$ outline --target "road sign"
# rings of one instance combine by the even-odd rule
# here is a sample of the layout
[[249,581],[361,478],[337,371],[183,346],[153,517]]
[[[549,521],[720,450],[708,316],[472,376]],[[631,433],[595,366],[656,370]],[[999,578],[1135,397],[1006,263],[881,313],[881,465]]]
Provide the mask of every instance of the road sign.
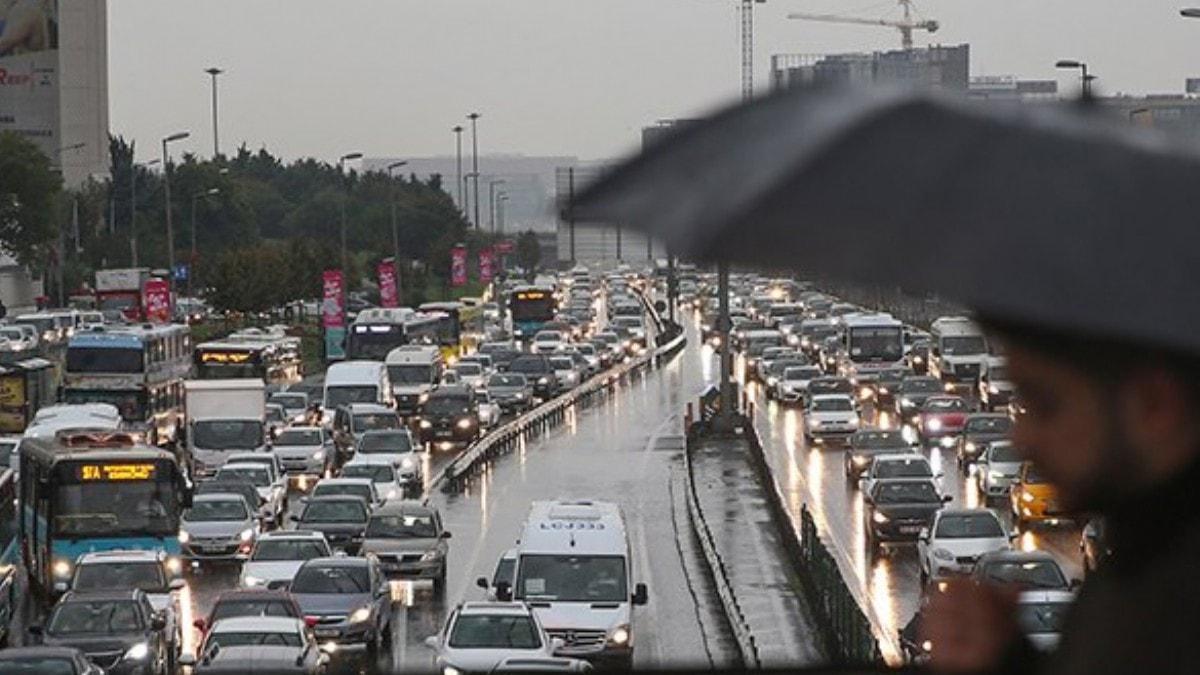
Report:
[[188,279],[190,271],[188,263],[180,263],[175,265],[172,274],[174,280],[179,281],[185,281]]
[[497,241],[494,247],[495,252],[502,255],[511,254],[515,249],[515,243],[510,239]]

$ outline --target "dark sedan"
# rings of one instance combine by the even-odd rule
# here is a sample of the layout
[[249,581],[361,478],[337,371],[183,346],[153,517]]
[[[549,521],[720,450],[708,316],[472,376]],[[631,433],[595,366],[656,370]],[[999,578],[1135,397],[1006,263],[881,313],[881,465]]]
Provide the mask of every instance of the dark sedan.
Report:
[[969,414],[964,424],[961,435],[957,439],[956,450],[957,458],[960,466],[965,466],[976,461],[988,444],[994,441],[1007,439],[1012,429],[1013,423],[1011,418],[1007,414],[989,413]]
[[43,643],[49,646],[78,648],[91,661],[112,675],[155,675],[174,671],[177,655],[173,653],[166,631],[167,618],[154,610],[146,594],[141,590],[123,591],[68,592],[59,601],[51,612],[44,626],[31,626],[30,633],[42,636]]
[[336,550],[342,550],[349,554],[357,553],[362,544],[364,532],[369,519],[370,510],[366,502],[359,497],[347,495],[331,495],[311,498],[307,500],[300,515],[292,515],[292,520],[297,523],[299,529],[314,531],[324,534],[331,547]]
[[391,600],[390,587],[375,558],[357,557],[315,558],[305,562],[296,574],[290,589],[305,616],[313,625],[314,634],[319,641],[332,641],[342,645],[365,645],[372,657],[390,637]]
[[864,499],[865,528],[869,552],[874,553],[880,544],[894,542],[915,542],[922,529],[930,527],[935,514],[952,498],[940,494],[932,480],[925,479],[878,480]]
[[902,380],[898,389],[895,403],[896,411],[900,418],[901,423],[915,422],[918,411],[929,397],[944,394],[944,385],[936,378],[929,376],[912,376]]
[[441,387],[432,393],[422,408],[419,426],[421,443],[471,443],[479,437],[480,431],[476,397],[472,388],[462,385],[449,385]]
[[48,646],[42,646],[11,648],[0,651],[0,673],[12,673],[20,675],[104,675],[104,670],[87,659],[84,653],[76,648]]
[[972,570],[972,579],[978,583],[986,583],[1004,586],[1018,586],[1026,590],[1073,590],[1079,583],[1068,579],[1061,566],[1051,553],[1044,551],[1003,551],[982,555]]
[[849,447],[845,453],[844,468],[847,477],[852,485],[857,485],[857,481],[869,470],[874,458],[879,455],[905,453],[912,450],[912,446],[899,430],[866,429],[855,432],[849,439]]
[[557,395],[559,388],[555,371],[548,357],[541,355],[529,354],[514,359],[510,364],[507,372],[524,374],[530,382],[535,396],[545,400]]

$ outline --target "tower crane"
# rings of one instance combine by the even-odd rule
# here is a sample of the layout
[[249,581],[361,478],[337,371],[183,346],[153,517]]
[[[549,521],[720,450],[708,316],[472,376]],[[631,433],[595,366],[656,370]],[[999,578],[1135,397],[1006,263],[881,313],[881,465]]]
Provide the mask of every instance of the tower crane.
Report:
[[762,4],[767,0],[740,0],[741,38],[741,74],[742,98],[747,101],[753,98],[753,68],[754,36],[753,23],[754,3]]
[[937,31],[941,25],[935,20],[919,19],[913,20],[912,15],[913,9],[911,0],[898,0],[903,12],[903,19],[899,20],[877,19],[864,18],[825,14],[797,13],[789,13],[787,18],[803,20],[850,24],[873,25],[897,28],[900,33],[903,50],[911,50],[913,46],[913,30],[922,30],[932,33]]

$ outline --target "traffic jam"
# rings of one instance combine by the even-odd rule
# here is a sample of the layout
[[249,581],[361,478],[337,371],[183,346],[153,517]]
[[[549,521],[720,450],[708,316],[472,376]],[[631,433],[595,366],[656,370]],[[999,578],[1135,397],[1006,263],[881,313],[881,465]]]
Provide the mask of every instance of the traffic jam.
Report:
[[[386,672],[392,670],[397,608],[417,602],[444,604],[454,541],[430,495],[446,467],[496,430],[648,353],[659,333],[645,277],[626,268],[606,274],[576,270],[492,286],[488,296],[405,308],[361,307],[346,328],[345,357],[319,372],[305,372],[302,341],[284,324],[249,327],[194,343],[188,315],[175,322],[132,321],[127,312],[50,312],[9,321],[15,339],[30,324],[61,341],[62,379],[58,394],[29,407],[29,420],[3,439],[7,467],[0,479],[0,514],[6,561],[0,596],[3,637],[0,672],[59,672],[155,675],[184,672]],[[635,581],[623,514],[617,504],[589,499],[531,501],[519,544],[496,561],[495,570],[423,637],[425,667],[443,673],[522,671],[576,672],[632,664],[634,607],[648,602],[647,587]],[[40,364],[30,363],[20,377],[37,376]]]
[[[1033,644],[1048,649],[1055,647],[1064,616],[1082,579],[1106,556],[1103,521],[1059,509],[1055,488],[1014,448],[1009,432],[1024,410],[1008,376],[1002,345],[991,342],[968,316],[948,315],[933,319],[925,329],[905,323],[888,313],[847,302],[803,282],[737,273],[732,278],[730,347],[736,355],[734,374],[753,410],[777,481],[805,501],[824,522],[835,545],[907,662],[923,663],[938,646],[915,635],[921,611],[949,577],[965,577],[984,583],[1021,587],[1019,621]],[[682,297],[694,308],[694,320],[715,373],[716,353],[725,348],[718,330],[715,276],[699,276]]]

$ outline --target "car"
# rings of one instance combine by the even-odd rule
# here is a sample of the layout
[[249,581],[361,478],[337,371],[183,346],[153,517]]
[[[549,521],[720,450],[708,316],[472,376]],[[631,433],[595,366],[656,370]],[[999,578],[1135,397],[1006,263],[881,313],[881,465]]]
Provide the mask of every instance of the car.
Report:
[[495,370],[495,364],[492,355],[485,352],[477,352],[460,357],[457,364],[478,364],[482,369],[484,378],[490,376]]
[[468,444],[475,441],[481,433],[474,390],[462,385],[445,385],[432,392],[422,408],[419,426],[421,443]]
[[42,645],[25,647],[7,648],[0,650],[0,673],[15,675],[105,675],[104,669],[89,660],[84,652],[77,648]]
[[356,553],[361,544],[364,531],[369,519],[370,509],[368,502],[358,496],[342,495],[307,498],[301,513],[290,516],[299,528],[323,533],[331,546],[336,550],[342,550],[349,554]]
[[809,382],[808,393],[810,398],[817,395],[828,395],[837,394],[853,396],[855,392],[855,388],[852,382],[848,379],[843,377],[827,376],[815,378]]
[[289,478],[295,478],[304,490],[312,481],[332,474],[336,457],[336,452],[332,438],[324,428],[319,426],[294,426],[282,431],[272,442],[272,450]]
[[778,398],[780,393],[780,383],[787,369],[809,365],[806,358],[796,352],[792,352],[773,359],[763,367],[765,392],[768,398]]
[[573,351],[579,355],[584,360],[585,364],[584,369],[587,376],[593,376],[599,373],[603,367],[601,363],[600,350],[593,344],[589,342],[582,342],[576,344],[572,347]]
[[769,379],[768,370],[771,364],[778,360],[786,358],[790,356],[798,356],[798,354],[791,346],[779,346],[775,347],[769,347],[763,350],[760,357],[755,361],[755,369],[752,375],[761,382],[766,383],[769,388],[772,384]]
[[458,374],[460,384],[478,390],[484,387],[487,377],[487,373],[481,364],[473,362],[464,362],[460,360],[450,369]]
[[174,672],[177,661],[177,643],[173,644],[168,631],[168,620],[163,613],[155,611],[144,591],[143,590],[69,591],[61,597],[49,614],[44,625],[29,626],[30,633],[41,638],[42,644],[53,647],[74,647],[80,649],[91,662],[113,675],[166,675]]
[[365,532],[361,553],[377,557],[383,574],[390,579],[432,579],[434,594],[440,596],[445,591],[449,531],[444,530],[440,514],[436,509],[415,501],[392,501],[376,510],[371,516]]
[[588,673],[593,671],[593,667],[588,661],[579,659],[561,657],[547,658],[519,657],[511,657],[505,659],[491,669],[490,673],[503,673],[507,672],[520,673]]
[[550,356],[550,362],[558,382],[559,390],[562,391],[573,389],[581,383],[581,374],[573,360],[568,356]]
[[880,409],[890,409],[894,408],[900,385],[906,377],[911,375],[912,371],[906,368],[886,368],[877,372],[875,381],[873,385],[873,396],[876,407]]
[[322,532],[297,530],[282,530],[265,533],[258,538],[240,573],[238,587],[243,588],[274,588],[287,585],[305,560],[333,555],[332,549]]
[[1007,439],[1011,432],[1013,424],[1012,418],[1005,414],[991,413],[976,413],[968,415],[963,425],[962,432],[958,437],[956,444],[956,454],[959,465],[965,467],[977,461],[981,451],[991,442]]
[[488,390],[476,391],[477,412],[482,430],[486,430],[491,429],[498,425],[503,413],[500,405],[492,397]]
[[408,493],[419,494],[422,487],[422,479],[421,456],[416,453],[411,453],[397,464],[388,457],[376,457],[369,455],[358,456],[342,467],[341,478],[350,478],[368,479],[372,481],[379,496],[384,502],[402,498]]
[[310,421],[309,411],[311,403],[307,393],[299,390],[276,391],[269,395],[267,401],[282,406],[290,424],[304,425]]
[[284,477],[275,473],[269,463],[243,463],[231,464],[227,462],[214,474],[213,481],[246,482],[254,485],[259,495],[261,506],[259,512],[267,528],[282,525],[283,516],[287,511],[287,498],[286,481]]
[[913,448],[900,430],[876,429],[860,429],[850,436],[844,462],[844,471],[851,484],[857,486],[857,481],[869,469],[876,456],[902,454],[911,452]]
[[267,432],[268,437],[273,438],[291,423],[291,417],[282,404],[274,403],[266,403],[264,408],[265,412],[264,422]]
[[438,673],[456,673],[489,672],[506,660],[514,658],[551,658],[563,644],[561,640],[550,638],[532,610],[522,603],[467,602],[453,608],[440,633],[425,639],[425,645],[435,652],[433,667]]
[[822,376],[820,368],[814,366],[789,366],[783,371],[782,376],[774,385],[774,398],[784,404],[804,404],[807,400],[809,384],[813,380]]
[[1028,551],[1010,550],[990,553],[981,556],[972,569],[971,579],[977,583],[997,584],[1003,586],[1017,586],[1025,589],[1040,590],[1073,590],[1079,585],[1077,581],[1069,580],[1058,561],[1051,553],[1042,550]]
[[556,330],[543,330],[535,334],[531,342],[530,349],[531,353],[538,354],[550,354],[559,352],[565,349],[568,341],[565,334]]
[[896,412],[902,423],[916,423],[918,419],[918,413],[926,401],[931,396],[944,394],[944,387],[940,380],[931,376],[919,375],[904,378],[899,384],[895,404]]
[[1023,461],[1022,455],[1010,441],[1004,440],[988,443],[977,461],[977,465],[975,474],[978,487],[986,501],[996,500],[1008,497],[1013,483],[1019,475]]
[[185,654],[180,664],[191,667],[195,675],[229,674],[258,672],[315,674],[324,672],[330,657],[322,651],[304,620],[286,616],[241,616],[218,620],[208,632],[196,655]]
[[398,413],[389,407],[376,403],[354,403],[338,407],[334,414],[332,425],[333,436],[339,463],[349,459],[353,452],[359,436],[369,431],[387,429],[402,429],[403,425]]
[[490,580],[486,577],[478,577],[475,584],[485,591],[488,600],[496,601],[502,597],[510,598],[515,579],[516,566],[518,553],[516,547],[505,551],[498,560]]
[[1070,591],[1054,590],[1031,590],[1020,593],[1017,602],[1017,623],[1025,637],[1038,651],[1053,652],[1058,646],[1067,615],[1075,599],[1075,593]]
[[282,590],[273,590],[261,588],[224,591],[218,595],[206,615],[193,621],[193,626],[203,635],[219,621],[237,617],[287,617],[303,620],[303,615],[298,604],[289,592]]
[[998,516],[991,510],[984,508],[971,509],[944,509],[935,515],[932,525],[920,533],[918,539],[918,557],[922,584],[951,576],[970,574],[977,560],[982,556],[992,552],[1009,550],[1014,535],[1006,532]]
[[1010,379],[1007,363],[1003,357],[991,356],[986,361],[979,377],[978,392],[981,408],[988,411],[1003,409],[1008,406],[1015,392],[1015,386]]
[[909,365],[914,374],[923,376],[928,373],[928,368],[932,350],[932,344],[929,338],[920,338],[913,341],[909,346],[906,359]]
[[625,348],[619,335],[615,331],[607,330],[598,332],[593,337],[593,339],[602,343],[610,358],[609,365],[621,362],[625,359]]
[[255,509],[248,504],[242,494],[232,493],[213,493],[195,496],[191,507],[183,512],[180,527],[179,538],[183,557],[197,567],[206,562],[227,562],[244,560],[249,554],[260,527]]
[[522,355],[521,351],[513,342],[495,341],[482,343],[478,349],[479,353],[491,357],[495,369],[500,372],[506,371],[512,360]]
[[1100,517],[1091,518],[1085,525],[1080,535],[1080,549],[1083,569],[1085,577],[1096,571],[1112,554],[1111,543],[1108,537],[1106,520]]
[[1023,529],[1034,523],[1044,523],[1055,525],[1071,516],[1060,505],[1058,491],[1032,463],[1024,462],[1012,484],[1010,492],[1010,508],[1014,522],[1018,529]]
[[306,561],[297,572],[289,588],[305,616],[313,619],[313,633],[319,641],[336,643],[340,648],[351,645],[365,645],[369,654],[374,657],[384,645],[390,644],[391,599],[390,586],[374,556],[366,557],[325,557]]
[[500,406],[504,414],[520,414],[530,409],[533,404],[533,389],[528,379],[523,373],[496,373],[488,379],[487,390],[491,399]]
[[353,458],[366,457],[384,458],[399,466],[407,459],[416,461],[414,453],[418,450],[419,444],[415,442],[412,433],[407,429],[396,429],[394,430],[378,430],[366,432],[360,437],[354,451]]
[[373,478],[340,476],[335,478],[324,479],[314,486],[310,497],[305,499],[306,503],[310,499],[328,496],[353,496],[361,498],[372,510],[383,503],[384,498],[377,490]]
[[179,622],[181,614],[177,592],[185,588],[185,580],[180,577],[181,569],[178,561],[161,552],[132,550],[128,551],[109,551],[85,553],[77,559],[70,586],[71,590],[81,593],[142,590],[156,613],[164,617],[166,621],[164,632],[168,639],[169,646],[176,654],[182,644],[182,629]]
[[936,513],[950,500],[949,496],[942,496],[931,479],[897,479],[876,481],[870,492],[864,493],[864,527],[869,553],[874,554],[883,543],[916,541],[921,531],[930,526]]
[[916,452],[909,451],[897,454],[877,455],[868,469],[860,480],[861,488],[864,493],[871,493],[876,482],[900,479],[926,479],[935,480],[941,478],[941,473],[935,474],[930,462],[924,455]]
[[843,394],[811,395],[806,411],[804,423],[806,439],[820,443],[830,439],[845,439],[858,430],[860,421],[857,403],[850,396]]
[[950,395],[929,396],[920,408],[916,426],[919,437],[923,443],[937,441],[945,448],[954,447],[957,442],[956,437],[963,429],[970,407],[962,397]]

